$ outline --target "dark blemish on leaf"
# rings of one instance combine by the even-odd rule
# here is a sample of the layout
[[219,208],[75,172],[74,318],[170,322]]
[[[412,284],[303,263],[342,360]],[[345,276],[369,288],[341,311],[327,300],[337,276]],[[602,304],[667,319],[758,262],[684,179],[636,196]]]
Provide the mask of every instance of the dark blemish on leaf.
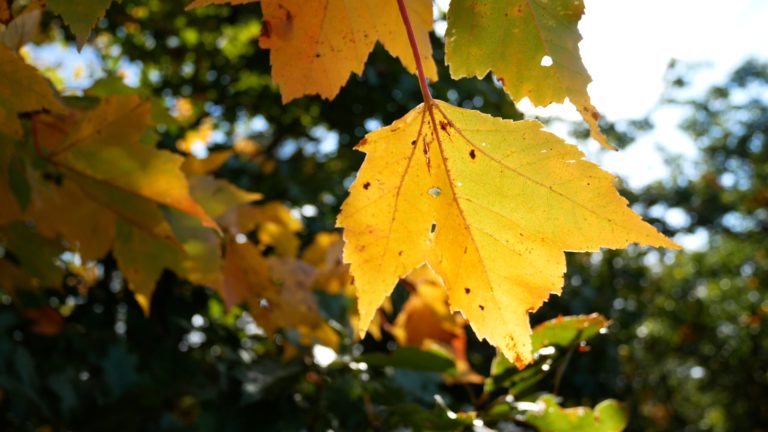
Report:
[[417,141],[416,139],[415,139],[411,141],[411,145],[414,146],[416,145]]
[[466,246],[465,245],[464,252],[462,253],[466,254],[468,250],[468,247]]
[[470,294],[471,290],[469,287],[466,287],[464,288],[465,294]]
[[398,252],[398,256],[402,256],[404,251],[403,252],[402,250]]
[[479,309],[482,311],[486,310],[484,309],[486,308],[482,305],[479,305]]
[[321,54],[320,53],[316,53],[315,56],[315,58],[320,58],[321,56]]
[[262,30],[261,37],[267,39],[271,38],[271,32],[272,32],[271,28],[272,26],[270,21],[264,20],[262,24]]
[[436,232],[437,224],[433,222],[430,229],[430,234],[434,234]]
[[355,277],[353,276],[351,276],[350,280],[350,284],[353,285],[355,284]]
[[366,190],[368,190],[371,184],[369,183],[371,182],[366,182],[363,184],[363,188]]
[[476,158],[476,154],[474,149],[471,149],[469,153],[470,158],[474,160]]
[[450,135],[450,133],[448,130],[449,125],[448,122],[444,121],[440,120],[442,121],[439,121],[440,128],[446,133]]

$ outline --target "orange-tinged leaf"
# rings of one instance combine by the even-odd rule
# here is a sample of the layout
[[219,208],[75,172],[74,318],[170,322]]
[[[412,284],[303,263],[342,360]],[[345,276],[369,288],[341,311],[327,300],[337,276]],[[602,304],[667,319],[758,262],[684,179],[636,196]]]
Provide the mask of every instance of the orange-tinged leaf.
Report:
[[[63,108],[56,96],[50,83],[31,66],[27,65],[22,58],[4,46],[0,45],[0,93],[0,137],[4,134],[16,138],[20,138],[22,134],[21,126],[17,114],[48,110],[54,112],[62,112]],[[24,92],[23,97],[19,95],[22,88]]]
[[[352,2],[343,0],[261,0],[265,26],[260,41],[260,46],[271,50],[270,57],[273,81],[280,87],[283,103],[306,95],[315,94],[327,99],[333,99],[348,80],[351,72],[361,76],[367,58],[378,41],[410,71],[415,73],[416,67],[396,1],[360,0]],[[433,81],[437,81],[437,73],[428,34],[432,29],[432,0],[405,0],[427,75]],[[189,4],[188,9],[213,4],[231,3],[236,4],[249,3],[249,0],[197,0]]]
[[84,115],[79,122],[56,147],[51,149],[51,158],[57,166],[106,188],[138,197],[156,204],[160,204],[177,209],[197,218],[206,226],[217,229],[217,225],[191,196],[186,178],[180,169],[183,157],[140,143],[141,139],[150,125],[151,102],[143,101],[136,95],[120,95],[104,99],[98,107]]
[[295,257],[299,251],[300,242],[297,235],[303,228],[302,222],[293,217],[289,209],[281,203],[273,201],[259,206],[238,208],[221,217],[221,223],[228,231],[234,235],[241,233],[248,233],[256,229],[260,247],[273,247],[279,256]]
[[531,343],[528,313],[538,308],[551,294],[561,292],[565,267],[564,251],[596,251],[602,247],[621,248],[633,243],[675,248],[679,247],[631,211],[613,186],[613,177],[586,160],[577,148],[542,130],[542,125],[535,121],[512,122],[435,101],[429,106],[421,105],[388,127],[367,135],[357,148],[368,154],[338,218],[346,243],[343,259],[349,263],[357,286],[362,329],[366,328],[383,299],[389,294],[397,281],[425,262],[444,280],[452,309],[461,311],[478,335],[499,347],[508,358],[523,366],[531,361]]
[[70,180],[65,178],[58,184],[45,180],[38,172],[33,172],[29,177],[32,184],[33,193],[32,198],[27,214],[34,223],[37,230],[41,235],[51,238],[60,238],[66,241],[72,251],[79,252],[85,261],[101,259],[112,247],[115,235],[116,216],[111,212],[95,203],[87,196]]
[[428,341],[438,342],[450,346],[453,339],[464,335],[463,324],[462,320],[454,316],[449,309],[448,301],[445,289],[441,282],[429,267],[423,266],[413,271],[406,280],[413,285],[414,289],[393,323],[390,331],[397,342],[402,346],[410,346],[421,347]]
[[[392,54],[397,57],[409,71],[415,72],[416,68],[396,1],[360,0],[352,2],[343,0],[262,0],[264,30],[260,39],[260,47],[269,49],[273,81],[279,86],[283,101],[287,102],[308,94],[317,94],[326,99],[333,99],[349,78],[351,73],[362,74],[367,57],[378,41]],[[433,80],[437,79],[436,67],[432,58],[429,36],[432,26],[432,0],[406,0],[407,6],[421,51],[427,75]]]
[[302,342],[309,345],[314,339],[325,345],[334,347],[338,345],[338,336],[327,328],[327,324],[320,316],[312,290],[315,274],[314,267],[293,258],[275,257],[264,257],[258,247],[249,242],[240,244],[231,239],[227,242],[223,270],[223,280],[220,292],[227,307],[245,303],[254,319],[267,333],[271,334],[281,329],[290,328],[296,329],[302,337]]
[[554,102],[563,102],[566,97],[573,103],[589,126],[593,138],[606,148],[613,149],[598,127],[599,114],[592,105],[586,88],[591,79],[580,57],[578,45],[581,39],[577,26],[584,12],[584,0],[453,0],[448,11],[448,25],[446,37],[446,60],[453,78],[475,76],[482,79],[491,69],[502,82],[505,90],[516,102],[527,97],[536,105],[544,106]]
[[302,260],[311,265],[317,270],[316,287],[332,295],[342,294],[353,295],[354,289],[351,284],[351,277],[349,273],[349,266],[342,261],[343,241],[339,232],[320,232],[314,238],[311,244],[306,247],[302,253]]

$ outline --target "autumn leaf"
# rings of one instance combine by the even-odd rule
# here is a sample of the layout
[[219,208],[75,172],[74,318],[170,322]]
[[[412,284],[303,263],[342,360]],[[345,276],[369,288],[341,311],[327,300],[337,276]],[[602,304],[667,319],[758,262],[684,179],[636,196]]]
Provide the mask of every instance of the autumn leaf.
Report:
[[243,207],[234,209],[220,218],[221,225],[233,235],[240,234],[246,234],[256,230],[259,246],[264,247],[273,247],[277,255],[288,257],[296,257],[300,246],[300,241],[297,235],[303,228],[301,221],[295,218],[287,207],[281,203],[273,201],[260,206]]
[[223,271],[222,297],[228,307],[245,303],[256,321],[269,335],[281,329],[295,328],[302,337],[302,343],[309,344],[314,338],[327,346],[336,347],[339,342],[338,337],[321,318],[311,289],[314,281],[315,271],[313,267],[294,258],[278,257],[264,257],[258,247],[250,242],[238,243],[230,239],[227,243]]
[[103,17],[113,0],[80,0],[76,1],[68,0],[47,0],[49,8],[55,13],[60,16],[74,34],[75,34],[78,48],[82,48],[89,36],[91,31],[99,20]]
[[[270,50],[273,82],[279,86],[284,103],[308,94],[316,94],[327,99],[333,99],[352,73],[362,75],[366,59],[378,41],[411,72],[416,72],[415,62],[411,53],[406,33],[395,1],[362,0],[351,2],[340,0],[261,0],[265,26],[260,41],[260,46]],[[414,27],[415,35],[422,49],[422,59],[430,79],[436,81],[437,75],[429,40],[429,33],[432,28],[432,2],[428,0],[407,0],[407,5]],[[190,4],[188,8],[224,3],[219,0],[199,0]]]
[[[0,82],[0,140],[4,140],[1,135],[7,135],[13,138],[22,138],[22,128],[17,114],[36,112],[44,110],[59,113],[63,112],[63,107],[57,98],[50,83],[38,73],[35,68],[26,64],[22,58],[4,46],[0,46],[0,74],[3,78]],[[20,89],[24,89],[24,94],[21,98],[19,93]]]
[[580,57],[578,45],[581,39],[577,26],[584,12],[584,0],[454,0],[450,4],[446,37],[446,61],[450,68],[451,76],[455,79],[472,76],[483,78],[491,69],[502,83],[507,93],[517,102],[527,96],[534,105],[545,106],[553,102],[563,102],[566,97],[574,104],[590,128],[592,137],[606,148],[613,149],[598,127],[599,114],[592,105],[586,88],[591,79]]
[[452,309],[463,313],[479,337],[487,339],[520,367],[532,361],[528,313],[538,308],[551,294],[561,292],[565,267],[564,251],[596,251],[602,247],[621,248],[633,243],[674,248],[679,247],[633,213],[613,186],[613,177],[586,160],[577,148],[542,130],[542,125],[535,121],[511,122],[436,101],[418,107],[388,127],[367,135],[357,148],[367,155],[337,221],[344,230],[345,245],[344,257],[356,281],[363,330],[396,282],[426,261],[444,281]]
[[156,205],[164,205],[186,213],[199,219],[204,225],[217,230],[218,225],[189,194],[189,186],[186,178],[180,169],[184,158],[140,142],[150,125],[151,102],[141,100],[137,95],[121,95],[106,98],[93,110],[84,114],[71,130],[63,129],[62,120],[49,117],[36,118],[35,138],[38,146],[47,153],[47,159],[70,176],[87,195],[133,223],[146,226],[151,232],[153,227],[163,225]]

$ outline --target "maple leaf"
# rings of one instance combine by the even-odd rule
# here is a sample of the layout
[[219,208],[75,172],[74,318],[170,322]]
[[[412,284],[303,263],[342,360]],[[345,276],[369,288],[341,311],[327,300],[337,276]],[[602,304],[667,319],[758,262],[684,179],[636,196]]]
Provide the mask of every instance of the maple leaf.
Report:
[[[273,82],[279,86],[284,103],[308,94],[317,94],[326,99],[333,99],[352,73],[361,75],[367,58],[377,42],[381,42],[385,49],[398,58],[409,71],[416,72],[416,67],[395,1],[361,0],[352,2],[341,0],[261,0],[265,26],[260,41],[260,47],[270,49]],[[414,27],[414,33],[422,49],[422,62],[426,65],[428,77],[434,81],[438,80],[429,40],[429,33],[432,28],[432,2],[428,0],[408,0],[407,5]],[[221,0],[198,0],[187,6],[191,8],[212,4],[222,4]]]
[[592,137],[606,148],[613,149],[598,127],[599,114],[592,105],[586,88],[591,79],[580,57],[578,44],[582,38],[576,26],[584,12],[584,0],[453,0],[449,8],[446,38],[446,59],[452,78],[475,76],[482,79],[491,69],[501,81],[506,92],[517,102],[527,96],[534,105],[544,106],[554,102],[563,102],[566,97],[574,104],[590,128]]
[[336,223],[345,230],[344,260],[349,263],[358,290],[362,330],[398,280],[426,261],[444,281],[452,309],[461,311],[476,331],[521,367],[532,359],[528,312],[536,309],[553,293],[561,292],[565,262],[563,251],[596,251],[601,247],[620,248],[632,243],[675,248],[679,247],[633,213],[612,185],[613,177],[585,159],[579,149],[542,130],[542,125],[535,121],[512,122],[436,101],[421,105],[390,126],[367,135],[357,147],[367,155]]
[[61,17],[75,35],[78,48],[82,48],[89,36],[91,31],[99,20],[103,17],[113,0],[80,0],[76,1],[68,0],[48,0],[47,2],[50,9],[55,13]]
[[[44,78],[31,66],[26,64],[22,58],[4,46],[0,46],[0,75],[2,79],[0,83],[0,140],[4,133],[13,138],[21,138],[22,134],[21,124],[18,118],[18,114],[36,112],[44,110],[59,113],[63,112],[63,107],[57,98],[50,83]],[[18,93],[20,89],[24,89],[23,98]]]
[[103,99],[97,108],[85,113],[70,129],[66,124],[70,119],[39,115],[34,124],[35,139],[38,146],[47,153],[46,159],[62,170],[92,199],[133,223],[161,236],[168,237],[168,230],[157,205],[162,205],[179,210],[197,218],[208,227],[218,230],[218,225],[190,195],[188,181],[180,169],[183,162],[182,157],[140,142],[151,124],[150,119],[151,103],[143,100],[136,95],[119,95]]

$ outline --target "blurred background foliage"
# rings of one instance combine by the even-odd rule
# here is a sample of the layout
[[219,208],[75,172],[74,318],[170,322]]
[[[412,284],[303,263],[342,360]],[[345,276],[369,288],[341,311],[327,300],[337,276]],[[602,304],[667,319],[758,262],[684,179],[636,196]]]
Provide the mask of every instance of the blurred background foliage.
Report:
[[[595,415],[604,419],[629,411],[629,430],[768,431],[768,295],[768,65],[753,60],[735,71],[729,80],[701,95],[689,92],[690,67],[676,63],[670,67],[664,104],[686,110],[682,129],[701,151],[695,161],[669,160],[673,175],[639,190],[623,190],[635,209],[665,232],[699,238],[700,248],[681,252],[639,249],[570,256],[564,296],[552,299],[531,318],[535,324],[564,315],[599,313],[611,320],[608,332],[578,331],[569,339],[544,343],[535,364],[518,373],[461,323],[440,321],[435,329],[425,329],[423,316],[410,312],[424,335],[415,342],[392,328],[408,329],[408,299],[429,295],[417,281],[405,281],[395,290],[390,307],[382,312],[380,338],[355,339],[353,301],[344,292],[315,292],[321,312],[340,338],[338,348],[301,343],[291,330],[267,338],[250,315],[238,307],[227,311],[218,295],[184,281],[183,276],[165,272],[151,300],[151,313],[146,317],[109,257],[100,262],[98,276],[69,271],[59,290],[0,296],[0,429],[5,430],[367,430],[598,430],[591,412],[567,415],[560,406],[594,406]],[[338,208],[363,156],[352,148],[367,132],[394,121],[421,101],[417,81],[379,47],[372,53],[362,77],[353,77],[333,102],[308,96],[284,106],[270,79],[268,53],[257,47],[261,27],[259,6],[209,7],[184,13],[181,1],[125,0],[112,6],[85,52],[94,62],[66,71],[66,52],[72,49],[70,33],[54,15],[44,15],[42,36],[23,52],[67,94],[77,95],[100,79],[117,77],[163,100],[178,122],[159,128],[161,148],[225,160],[215,175],[286,205],[304,224],[300,242],[304,251],[318,233],[333,229]],[[435,97],[514,120],[522,116],[492,79],[451,81],[443,64],[442,40],[433,43],[441,80],[432,85]],[[612,142],[627,145],[654,125],[643,120],[605,125]],[[606,397],[621,400],[625,408],[602,402]],[[569,424],[574,415],[586,423]]]

